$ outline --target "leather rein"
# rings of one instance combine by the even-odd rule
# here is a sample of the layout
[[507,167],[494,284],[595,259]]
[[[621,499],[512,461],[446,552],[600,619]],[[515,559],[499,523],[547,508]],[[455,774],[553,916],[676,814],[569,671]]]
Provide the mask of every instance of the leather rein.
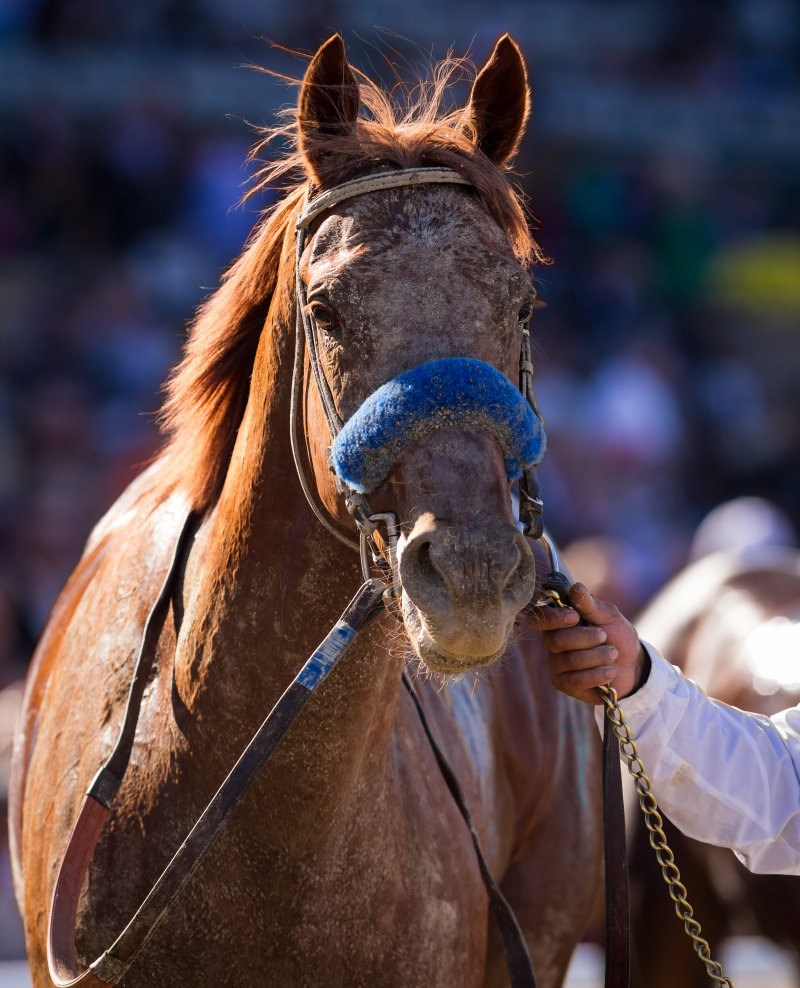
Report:
[[[343,427],[320,362],[316,336],[308,314],[300,264],[309,225],[324,212],[345,199],[383,189],[432,183],[472,185],[465,177],[447,168],[416,168],[389,172],[349,181],[307,201],[297,221],[297,326],[291,413],[292,448],[301,487],[315,515],[331,534],[360,552],[365,580],[345,611],[278,700],[128,924],[112,945],[83,971],[78,970],[75,937],[79,896],[98,840],[129,763],[144,690],[155,659],[157,643],[172,602],[174,591],[200,519],[193,511],[185,518],[165,580],[147,619],[116,746],[87,789],[64,851],[52,894],[48,930],[48,969],[55,987],[117,985],[145,947],[303,707],[366,626],[385,608],[392,609],[395,589],[370,574],[370,559],[388,569],[373,537],[381,521],[387,525],[390,554],[393,558],[399,527],[394,514],[372,514],[366,497],[337,479],[337,486],[360,531],[360,545],[336,528],[314,499],[304,472],[297,441],[296,418],[299,412],[304,349],[307,353],[332,438]],[[628,988],[628,917],[624,825],[617,743],[606,722],[603,746],[603,785],[606,879],[606,988]],[[526,940],[509,905],[489,872],[463,792],[432,730],[406,673],[402,682],[409,693],[447,785],[469,829],[492,912],[501,935],[512,988],[537,988]],[[544,597],[562,595],[569,582],[559,570],[558,557],[542,526],[543,504],[534,472],[526,469],[519,483],[520,517],[526,536],[542,541],[549,553],[553,571],[542,582]],[[520,361],[520,390],[536,413],[529,332],[525,326]]]

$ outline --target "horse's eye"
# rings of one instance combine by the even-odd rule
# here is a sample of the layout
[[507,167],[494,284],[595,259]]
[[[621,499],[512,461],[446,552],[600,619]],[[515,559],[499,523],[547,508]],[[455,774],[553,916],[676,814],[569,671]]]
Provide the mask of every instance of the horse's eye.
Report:
[[533,313],[538,309],[547,307],[545,302],[534,296],[526,301],[521,307],[518,314],[518,322],[523,325],[527,325],[533,317]]
[[337,312],[330,306],[318,300],[310,303],[310,311],[317,325],[326,333],[334,333],[341,325],[341,319]]
[[533,315],[534,310],[534,306],[533,302],[529,300],[522,305],[519,311],[518,318],[518,322],[523,325],[527,325],[530,321]]

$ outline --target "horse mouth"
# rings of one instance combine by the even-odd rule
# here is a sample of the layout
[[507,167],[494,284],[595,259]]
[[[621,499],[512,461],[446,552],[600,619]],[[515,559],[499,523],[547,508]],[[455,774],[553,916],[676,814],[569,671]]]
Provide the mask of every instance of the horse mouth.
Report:
[[441,634],[431,629],[423,614],[404,592],[401,605],[403,621],[410,644],[417,656],[430,671],[446,675],[458,675],[474,669],[490,665],[502,656],[507,646],[510,630],[501,632],[499,628],[492,635],[470,636]]
[[532,551],[521,533],[507,520],[468,526],[442,523],[431,511],[419,516],[412,530],[401,534],[397,548],[395,580],[401,591],[399,605],[408,640],[419,658],[431,671],[451,675],[490,665],[504,654],[518,613],[529,601],[534,591],[535,565]]

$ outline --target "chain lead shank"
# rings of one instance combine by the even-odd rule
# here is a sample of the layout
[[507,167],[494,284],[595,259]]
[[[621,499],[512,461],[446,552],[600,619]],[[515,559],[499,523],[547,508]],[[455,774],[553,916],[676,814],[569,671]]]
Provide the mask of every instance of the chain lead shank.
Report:
[[[721,964],[711,957],[709,944],[701,935],[702,929],[687,898],[687,891],[680,879],[680,873],[662,827],[663,820],[634,737],[626,721],[614,688],[608,685],[598,686],[605,708],[605,715],[617,740],[620,753],[626,762],[650,836],[650,843],[655,853],[677,915],[683,921],[686,934],[692,941],[692,947],[704,965],[708,975],[716,984],[733,988],[733,982],[724,974]],[[551,558],[553,570],[542,583],[541,601],[547,606],[568,607],[567,597],[570,581],[559,569],[552,544],[546,536],[543,540]]]
[[613,728],[622,755],[626,761],[629,773],[634,780],[634,786],[650,837],[650,844],[654,850],[677,915],[683,921],[686,934],[691,939],[693,948],[705,967],[708,975],[715,983],[733,988],[732,982],[724,973],[720,963],[712,959],[708,942],[701,935],[701,925],[694,916],[692,907],[687,898],[687,891],[680,879],[680,874],[662,828],[663,820],[642,760],[638,752],[635,740],[626,722],[613,687],[605,685],[598,687],[605,706],[605,714]]

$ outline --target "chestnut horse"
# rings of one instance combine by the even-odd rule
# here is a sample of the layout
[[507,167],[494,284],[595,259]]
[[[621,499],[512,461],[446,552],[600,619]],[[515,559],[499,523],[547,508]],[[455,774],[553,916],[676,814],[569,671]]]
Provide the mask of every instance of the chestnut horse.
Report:
[[[358,177],[423,166],[455,170],[457,182],[368,191],[324,211],[311,223],[298,268],[325,383],[337,414],[346,422],[376,389],[412,368],[449,357],[480,361],[516,383],[520,349],[535,297],[526,267],[538,252],[504,172],[524,133],[530,101],[525,63],[516,42],[504,34],[476,76],[465,108],[443,112],[444,74],[408,109],[351,69],[337,34],[319,49],[307,68],[293,121],[278,132],[294,141],[294,151],[258,175],[262,186],[292,175],[298,180],[261,224],[194,321],[183,360],[171,378],[164,415],[169,432],[163,452],[99,523],[51,616],[31,669],[16,751],[12,822],[16,890],[24,919],[34,985],[50,985],[46,949],[48,896],[83,792],[115,742],[145,621],[171,560],[183,518],[193,509],[201,518],[182,560],[142,703],[131,760],[91,861],[78,909],[77,961],[84,966],[109,946],[146,894],[267,712],[329,629],[361,581],[358,558],[337,536],[356,532],[328,464],[329,430],[307,353],[304,382],[293,404],[292,367],[296,336],[295,223],[305,201]],[[501,445],[484,432],[453,423],[407,445],[371,498],[372,510],[395,512],[401,527],[395,572],[405,632],[388,612],[368,628],[309,703],[170,912],[120,983],[126,986],[496,986],[508,982],[469,833],[450,796],[400,674],[412,668],[420,701],[463,787],[488,861],[524,932],[542,988],[559,985],[595,902],[600,871],[596,731],[582,706],[551,690],[539,634],[513,625],[535,590],[533,552],[517,527]],[[298,417],[298,458],[315,510],[302,491],[290,444],[290,410]],[[503,658],[477,680],[462,674]]]
[[[740,708],[770,715],[800,702],[800,667],[797,650],[800,639],[800,552],[760,546],[742,553],[716,552],[692,564],[663,589],[637,620],[638,633],[677,665],[709,695]],[[668,825],[664,827],[705,936],[716,952],[724,937],[745,934],[766,937],[800,954],[800,939],[796,918],[800,910],[800,885],[794,877],[751,874],[729,850],[695,842]],[[631,848],[632,982],[634,986],[704,988],[709,982],[672,907],[641,820],[628,827]]]

